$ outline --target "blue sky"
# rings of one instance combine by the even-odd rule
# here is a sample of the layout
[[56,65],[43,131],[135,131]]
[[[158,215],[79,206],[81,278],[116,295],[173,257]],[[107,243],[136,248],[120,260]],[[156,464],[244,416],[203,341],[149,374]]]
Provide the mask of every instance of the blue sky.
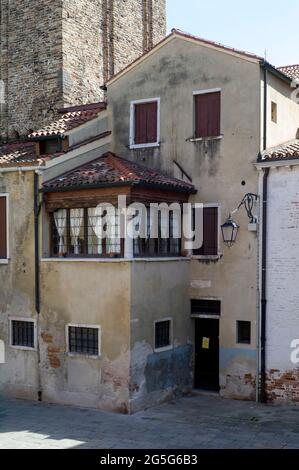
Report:
[[183,0],[167,0],[168,10],[168,30],[175,27],[190,33],[234,47],[264,56],[267,50],[267,60],[277,66],[295,64],[299,64],[299,0],[288,0],[281,2],[274,0]]

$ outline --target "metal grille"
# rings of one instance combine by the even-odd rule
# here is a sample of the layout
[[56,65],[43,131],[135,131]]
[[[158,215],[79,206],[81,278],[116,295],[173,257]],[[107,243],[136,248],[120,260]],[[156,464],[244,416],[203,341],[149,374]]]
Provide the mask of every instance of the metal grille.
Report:
[[238,343],[243,344],[251,344],[251,322],[245,321],[238,321],[237,324],[237,335]]
[[171,323],[170,320],[166,320],[168,321],[163,321],[155,323],[155,348],[158,349],[170,346],[171,342],[170,333],[170,327]]
[[99,340],[98,342],[99,328],[74,327],[69,327],[69,352],[71,353],[87,355],[92,356],[99,356]]
[[192,314],[213,315],[220,315],[221,313],[221,301],[216,300],[196,299],[191,299],[191,312]]
[[26,321],[20,321],[12,320],[12,346],[19,346],[23,347],[34,348],[34,322]]

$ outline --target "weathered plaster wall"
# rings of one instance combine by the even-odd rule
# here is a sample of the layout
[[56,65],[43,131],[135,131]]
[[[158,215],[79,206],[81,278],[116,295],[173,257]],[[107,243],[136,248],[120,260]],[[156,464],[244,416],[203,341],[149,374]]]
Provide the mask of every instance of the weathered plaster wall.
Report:
[[9,321],[10,317],[17,317],[37,319],[35,312],[34,299],[34,265],[33,200],[33,172],[22,173],[15,172],[0,175],[0,193],[9,193],[9,239],[10,259],[7,265],[0,263],[0,338],[5,344],[5,364],[1,365],[0,382],[0,392],[13,396],[21,398],[37,399],[38,386],[38,359],[36,351],[23,351],[10,347],[10,337]]
[[[124,263],[50,261],[42,263],[42,283],[41,342],[41,372],[43,400],[51,402],[82,405],[123,412],[129,412],[129,365],[130,343],[130,291],[131,287],[130,264]],[[101,358],[71,357],[66,351],[65,327],[69,323],[101,326]]]
[[[193,200],[204,203],[220,203],[220,223],[224,222],[231,211],[235,209],[247,192],[257,193],[258,179],[252,164],[260,150],[260,68],[258,64],[212,49],[175,39],[109,86],[108,93],[111,121],[115,138],[111,145],[115,152],[139,162],[177,176],[173,162],[177,161],[192,178],[194,184],[199,191]],[[256,233],[248,233],[248,217],[242,209],[235,217],[240,226],[237,244],[231,249],[226,248],[220,241],[219,250],[220,255],[218,260],[192,260],[189,278],[193,285],[189,291],[189,298],[219,299],[222,303],[222,313],[220,323],[220,340],[221,394],[241,398],[254,398],[256,369],[255,353],[256,347],[257,263]],[[135,150],[128,149],[130,100],[161,97],[161,144],[159,148]],[[222,88],[221,140],[193,143],[185,140],[194,135],[194,114],[193,91]],[[236,343],[236,324],[238,320],[252,321],[252,344],[247,348]]]
[[275,402],[299,402],[299,373],[298,364],[293,364],[291,360],[291,353],[295,350],[291,348],[291,341],[299,338],[298,314],[299,295],[298,290],[299,262],[298,241],[299,213],[299,191],[298,187],[299,177],[298,167],[294,166],[292,171],[286,168],[271,169],[269,179],[268,213],[267,288],[267,336],[266,351],[267,385],[268,400]]
[[[132,412],[166,400],[178,393],[187,392],[192,386],[192,362],[194,335],[190,313],[190,306],[188,294],[188,280],[189,262],[185,260],[179,261],[169,261],[137,261],[132,264],[132,300],[131,323],[131,364],[130,387],[131,394],[130,407]],[[172,346],[168,351],[160,352],[155,352],[154,335],[154,322],[167,318],[172,318],[173,342]]]
[[[294,91],[294,88],[289,87],[288,85],[272,75],[268,73],[268,125],[267,146],[272,147],[288,141],[293,140],[297,137],[299,126],[299,107],[297,103],[291,99],[291,95]],[[277,123],[271,121],[271,103],[273,100],[277,105]]]

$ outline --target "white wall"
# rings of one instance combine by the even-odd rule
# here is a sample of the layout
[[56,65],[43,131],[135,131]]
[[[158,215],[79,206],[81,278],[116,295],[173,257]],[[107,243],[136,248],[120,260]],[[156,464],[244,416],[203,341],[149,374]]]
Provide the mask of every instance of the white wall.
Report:
[[269,179],[268,214],[267,287],[267,355],[266,362],[270,399],[281,401],[297,400],[299,384],[295,365],[291,361],[291,343],[294,339],[299,338],[299,198],[299,166],[294,166],[292,170],[285,167],[270,170]]

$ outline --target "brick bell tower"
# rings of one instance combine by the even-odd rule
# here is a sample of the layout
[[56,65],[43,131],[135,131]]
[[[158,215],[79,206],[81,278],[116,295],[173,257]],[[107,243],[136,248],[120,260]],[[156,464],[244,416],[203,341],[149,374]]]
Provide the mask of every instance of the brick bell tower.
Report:
[[30,130],[42,126],[54,117],[58,108],[103,100],[103,92],[100,88],[108,79],[143,53],[150,49],[166,35],[166,0],[1,0],[0,10],[0,139],[4,141],[21,137],[27,135]]

